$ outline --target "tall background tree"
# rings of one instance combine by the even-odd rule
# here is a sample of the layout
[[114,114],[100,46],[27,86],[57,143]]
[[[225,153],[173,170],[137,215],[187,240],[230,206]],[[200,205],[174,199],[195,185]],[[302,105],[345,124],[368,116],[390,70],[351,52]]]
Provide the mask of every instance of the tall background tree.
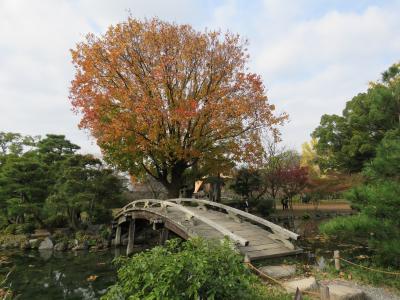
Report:
[[261,151],[260,134],[262,129],[271,129],[274,135],[278,133],[276,127],[286,119],[286,114],[274,115],[275,106],[268,103],[260,76],[246,71],[248,58],[246,43],[237,35],[215,31],[198,32],[188,25],[172,24],[155,19],[142,21],[129,18],[124,22],[110,27],[105,35],[98,37],[91,34],[71,52],[76,72],[70,91],[70,99],[76,111],[82,113],[81,127],[89,129],[100,147],[106,160],[135,175],[147,173],[163,184],[171,197],[177,197],[184,182],[184,172],[197,165],[205,166],[208,160],[218,157],[233,161],[256,159]]
[[312,135],[318,141],[316,147],[318,153],[321,157],[320,166],[326,169],[333,169],[352,173],[361,171],[365,163],[370,161],[375,157],[377,147],[388,131],[400,127],[400,64],[398,63],[392,66],[382,74],[382,80],[379,82],[372,82],[367,92],[358,94],[351,101],[347,102],[346,106],[341,116],[335,115],[323,115],[321,119],[320,124],[314,131]]
[[342,239],[352,243],[367,244],[374,257],[370,262],[398,268],[400,264],[400,216],[398,207],[400,207],[400,174],[400,64],[396,63],[383,73],[381,81],[371,83],[367,92],[358,95],[348,102],[342,116],[331,116],[325,115],[321,120],[321,125],[312,133],[317,139],[317,151],[326,156],[326,165],[332,169],[345,171],[345,173],[363,171],[358,174],[359,178],[353,176],[353,183],[348,178],[344,183],[353,186],[344,195],[360,213],[350,217],[341,217],[330,221],[322,225],[321,230],[331,236],[336,235],[338,239]]

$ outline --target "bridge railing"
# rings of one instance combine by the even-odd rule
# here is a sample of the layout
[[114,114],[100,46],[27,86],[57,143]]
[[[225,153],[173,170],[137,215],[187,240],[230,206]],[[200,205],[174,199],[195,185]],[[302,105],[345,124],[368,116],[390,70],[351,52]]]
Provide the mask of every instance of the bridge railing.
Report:
[[297,240],[299,237],[299,235],[278,225],[271,222],[262,218],[246,212],[229,206],[223,204],[202,199],[184,198],[178,198],[176,199],[169,199],[168,202],[174,202],[178,203],[187,202],[197,203],[201,205],[206,205],[223,209],[230,215],[241,216],[241,217],[252,221],[259,224],[263,225],[267,227],[274,233],[288,239],[292,239]]
[[[224,227],[213,221],[194,212],[183,206],[175,201],[164,200],[152,199],[144,199],[142,200],[136,200],[124,206],[121,210],[115,217],[118,218],[134,210],[141,209],[147,210],[151,210],[151,208],[156,206],[161,207],[161,211],[167,211],[167,207],[174,207],[178,209],[184,213],[187,220],[197,219],[205,223],[214,228],[218,231],[225,236],[229,237],[234,242],[243,246],[247,246],[249,243],[249,241],[233,233]],[[138,206],[138,204],[143,204],[142,206]]]
[[[188,202],[195,203],[201,206],[207,206],[216,207],[225,210],[228,214],[235,217],[239,216],[243,218],[264,226],[268,228],[276,235],[284,239],[290,239],[297,240],[299,237],[299,235],[295,233],[269,221],[241,210],[216,202],[214,202],[202,199],[184,198],[179,198],[175,199],[163,200],[153,199],[149,199],[137,200],[130,203],[120,210],[120,214],[127,210],[134,208],[137,204],[142,203],[144,207],[148,207],[152,205],[158,205],[162,207],[173,206],[178,207],[182,210],[189,215],[193,215],[193,211],[186,209],[182,206],[182,202]],[[221,231],[223,227],[210,220],[207,219],[208,223],[212,222],[213,223],[213,227],[217,226],[221,227],[217,230]],[[206,219],[197,214],[195,217],[199,219]],[[227,233],[226,231],[232,234],[230,231],[225,229],[224,232]]]

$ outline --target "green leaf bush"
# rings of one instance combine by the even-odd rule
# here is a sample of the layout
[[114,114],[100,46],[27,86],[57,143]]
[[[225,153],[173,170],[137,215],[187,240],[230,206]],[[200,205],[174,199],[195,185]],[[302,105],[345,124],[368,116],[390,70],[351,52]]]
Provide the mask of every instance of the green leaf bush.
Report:
[[248,268],[243,264],[243,258],[232,249],[232,245],[226,240],[222,243],[218,241],[206,241],[202,239],[192,239],[186,242],[181,242],[177,240],[169,240],[164,247],[156,247],[150,250],[137,254],[130,258],[119,257],[115,262],[119,265],[118,276],[118,282],[110,288],[101,300],[132,299],[250,299],[285,299],[287,295],[274,293],[268,294],[258,278],[250,272]]

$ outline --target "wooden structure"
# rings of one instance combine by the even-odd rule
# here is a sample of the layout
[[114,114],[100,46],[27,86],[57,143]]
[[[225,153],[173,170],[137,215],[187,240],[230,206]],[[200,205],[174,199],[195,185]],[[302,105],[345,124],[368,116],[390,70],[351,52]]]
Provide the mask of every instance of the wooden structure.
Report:
[[264,219],[240,210],[219,203],[206,200],[178,198],[166,200],[146,199],[133,201],[121,209],[115,216],[115,245],[121,244],[122,227],[128,228],[127,254],[131,253],[133,248],[135,231],[135,221],[143,218],[153,224],[153,229],[161,228],[161,244],[167,239],[169,230],[173,232],[184,239],[198,236],[210,239],[220,239],[227,237],[232,240],[235,246],[248,260],[253,260],[297,254],[303,250],[296,248],[292,241],[298,239],[299,235]]

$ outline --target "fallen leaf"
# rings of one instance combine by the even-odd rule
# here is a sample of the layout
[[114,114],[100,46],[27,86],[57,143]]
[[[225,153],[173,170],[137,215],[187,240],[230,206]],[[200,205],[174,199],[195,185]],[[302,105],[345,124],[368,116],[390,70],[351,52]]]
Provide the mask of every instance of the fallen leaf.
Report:
[[96,275],[91,275],[85,280],[90,281],[94,281],[99,277]]

